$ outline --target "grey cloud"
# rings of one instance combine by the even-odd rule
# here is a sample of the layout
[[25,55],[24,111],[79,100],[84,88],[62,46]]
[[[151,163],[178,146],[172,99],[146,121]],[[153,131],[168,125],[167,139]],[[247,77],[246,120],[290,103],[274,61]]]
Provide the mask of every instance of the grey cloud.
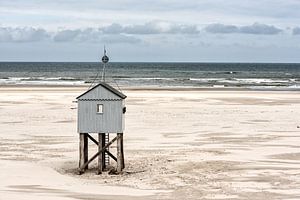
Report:
[[103,33],[110,34],[118,34],[122,32],[123,32],[123,28],[120,24],[114,23],[110,25],[105,27],[99,28],[99,31],[102,31]]
[[157,24],[153,23],[145,23],[147,24],[140,25],[136,25],[124,26],[123,28],[123,32],[129,34],[157,34],[162,33],[162,31],[160,27]]
[[123,26],[119,24],[114,23],[114,24],[104,27],[100,28],[99,30],[107,34],[124,34],[139,35],[160,34],[196,34],[200,33],[196,25],[189,25],[173,24],[162,22],[149,22],[144,24],[138,25],[125,25]]
[[71,30],[67,29],[54,32],[50,32],[43,29],[39,29],[30,27],[20,28],[4,27],[0,27],[0,42],[7,42],[11,43],[24,42],[34,42],[48,40],[46,41],[63,42],[96,42],[119,43],[137,43],[141,41],[141,40],[135,37],[122,34],[123,33],[113,34],[107,34],[109,33],[113,33],[113,29],[114,25],[111,25],[111,30],[107,30],[105,34],[104,32],[96,28],[77,29]]
[[69,30],[61,30],[54,34],[53,39],[56,42],[68,42],[72,41],[79,42],[86,42],[101,41],[105,40],[109,41],[113,43],[119,42],[120,43],[136,43],[142,41],[132,35],[166,34],[198,34],[199,31],[196,25],[183,25],[173,24],[165,22],[161,22],[155,21],[157,22],[150,22],[140,25],[123,25],[116,23],[98,28],[92,28]]
[[45,29],[28,27],[22,28],[2,27],[0,27],[0,28],[0,42],[33,42],[40,41],[46,39],[47,39],[51,36],[44,30]]
[[196,25],[175,25],[171,26],[171,27],[169,31],[169,33],[174,33],[189,34],[198,34],[199,32],[199,31]]
[[237,26],[231,25],[215,24],[210,24],[212,25],[208,25],[205,29],[207,32],[214,33],[235,33],[239,32],[239,30]]
[[[112,43],[136,43],[141,42],[140,38],[144,35],[153,35],[157,34],[174,35],[196,35],[200,33],[197,25],[188,25],[176,24],[159,21],[153,21],[144,24],[134,25],[122,25],[116,23],[98,28],[73,29],[68,29],[51,32],[41,28],[26,27],[22,28],[0,27],[0,42],[33,42],[45,40],[59,42],[95,42],[108,41]],[[212,33],[231,34],[229,33],[252,34],[274,35],[283,31],[283,30],[274,26],[256,23],[249,26],[242,26],[218,24],[210,24],[203,29],[207,32]],[[300,28],[293,28],[293,34],[295,35],[300,34]]]
[[53,37],[54,41],[59,42],[63,42],[72,41],[81,34],[81,30],[62,30],[64,31],[60,31]]
[[69,41],[78,42],[95,42],[116,43],[137,43],[141,40],[132,36],[128,36],[121,34],[107,34],[110,33],[114,33],[110,30],[108,30],[105,34],[98,29],[88,28],[87,29],[79,30],[80,29],[72,30],[64,30],[57,32],[53,38],[54,41],[59,42],[71,42]]
[[109,36],[105,36],[101,38],[101,41],[105,43],[133,43],[137,43],[141,42],[141,40],[135,37],[123,35],[111,35]]
[[240,27],[240,31],[241,33],[252,34],[259,34],[270,35],[274,35],[279,33],[283,31],[283,30],[272,25],[268,25],[256,23],[252,24],[254,25],[246,26],[244,26]]
[[87,28],[85,29],[66,30],[63,30],[59,31],[54,34],[53,39],[56,42],[67,42],[71,41],[78,42],[88,42],[99,41],[100,36],[103,35],[103,34],[96,29],[92,28]]
[[293,29],[293,35],[300,35],[300,27],[296,27],[294,28]]
[[253,25],[245,26],[226,25],[220,24],[212,24],[205,27],[205,30],[210,33],[220,33],[224,34],[235,33],[248,34],[267,35],[275,35],[283,31],[283,30],[272,25],[261,24],[259,23],[254,23]]

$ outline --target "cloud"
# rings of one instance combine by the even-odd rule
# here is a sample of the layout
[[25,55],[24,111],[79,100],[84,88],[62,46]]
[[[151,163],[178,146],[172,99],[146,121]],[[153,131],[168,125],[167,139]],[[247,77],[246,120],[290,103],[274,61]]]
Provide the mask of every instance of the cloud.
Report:
[[122,25],[116,23],[100,28],[99,30],[106,34],[122,34],[140,35],[161,34],[196,34],[200,33],[196,25],[191,25],[173,24],[166,22],[152,21],[154,22],[143,23],[145,24],[131,25],[126,25],[122,26]]
[[237,26],[231,25],[216,24],[212,24],[207,26],[206,25],[205,29],[207,32],[212,33],[235,33],[239,32],[239,30]]
[[226,34],[233,33],[248,34],[267,35],[275,35],[283,31],[283,30],[272,25],[261,24],[259,23],[254,23],[254,24],[246,26],[227,25],[221,24],[212,24],[205,27],[205,30],[210,33],[217,33]]
[[264,24],[254,23],[253,25],[247,26],[241,26],[240,29],[240,33],[253,34],[273,35],[275,35],[283,31],[283,30],[272,25],[268,25]]
[[159,24],[151,22],[150,23],[146,23],[141,25],[134,25],[124,26],[123,29],[124,33],[131,34],[157,34],[165,32],[166,34],[166,30],[163,30],[163,28],[159,26]]
[[98,28],[77,29],[71,30],[62,30],[57,32],[53,37],[54,41],[59,42],[65,42],[74,41],[78,42],[89,41],[101,41],[105,40],[114,43],[118,42],[121,43],[136,43],[142,41],[132,35],[143,35],[166,34],[198,34],[199,31],[196,25],[189,25],[173,24],[165,22],[148,22],[148,23],[136,25],[123,25],[116,23]]
[[73,41],[81,34],[81,30],[63,30],[58,32],[57,32],[53,38],[54,41],[58,42],[62,42]]
[[115,43],[137,43],[141,42],[141,40],[135,37],[123,35],[112,35],[108,36],[105,36],[101,38],[101,41],[104,43],[110,44]]
[[0,27],[0,42],[13,43],[19,43],[44,41],[65,42],[94,42],[117,43],[137,43],[141,42],[141,39],[135,37],[122,34],[106,34],[101,31],[97,28],[75,29],[68,29],[50,32],[40,28],[25,27],[23,28]]
[[[163,35],[167,37],[171,35],[179,35],[183,37],[187,35],[192,35],[199,36],[200,30],[197,25],[185,24],[179,24],[161,21],[153,21],[142,24],[123,25],[118,23],[115,23],[97,28],[96,27],[79,29],[78,28],[72,29],[65,29],[53,31],[48,31],[42,28],[26,27],[0,27],[0,42],[35,42],[40,41],[69,42],[102,42],[104,41],[112,43],[136,43],[141,42],[146,35]],[[218,24],[211,24],[205,27],[204,30],[209,33],[220,34],[230,34],[234,33],[245,34],[274,35],[283,31],[283,30],[274,26],[270,25],[255,23],[248,26],[225,25],[220,23]],[[300,28],[294,28],[293,33],[295,35],[300,34]]]
[[296,27],[294,28],[293,29],[293,35],[300,35],[300,27]]
[[169,30],[169,33],[187,34],[198,34],[199,32],[198,27],[195,25],[172,25]]
[[44,40],[49,38],[50,36],[48,32],[43,29],[39,28],[26,27],[20,28],[4,27],[0,27],[0,42],[34,42]]
[[[125,43],[124,42],[136,43],[142,40],[132,36],[135,35],[141,35],[164,34],[198,34],[199,31],[196,25],[192,25],[174,24],[166,22],[156,21],[146,23],[142,24],[123,25],[115,23],[97,28],[71,29],[67,29],[55,31],[51,32],[41,28],[25,27],[19,27],[15,28],[11,27],[0,27],[0,42],[33,42],[45,40],[52,40],[56,42],[94,42],[105,40],[113,42]],[[124,41],[120,40],[123,39]]]
[[[104,33],[98,29],[92,28],[88,28],[82,30],[78,29],[74,30],[63,30],[58,32],[54,35],[53,40],[56,42],[103,42],[108,44],[111,43],[137,43],[141,41],[141,40],[135,37],[121,34],[110,31],[108,31]],[[110,33],[112,34],[107,34]]]
[[100,31],[106,34],[118,34],[123,32],[123,28],[120,24],[114,23],[113,24],[100,28],[99,27],[99,31]]
[[87,28],[85,29],[76,29],[70,30],[72,29],[61,30],[55,33],[54,32],[53,39],[56,42],[92,42],[99,41],[101,36],[104,35],[98,30],[94,28]]

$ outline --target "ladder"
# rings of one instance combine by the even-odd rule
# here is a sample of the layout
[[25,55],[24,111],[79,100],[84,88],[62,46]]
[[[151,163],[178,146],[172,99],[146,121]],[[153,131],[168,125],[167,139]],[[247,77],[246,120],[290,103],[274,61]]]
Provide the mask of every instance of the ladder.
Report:
[[[109,156],[106,152],[105,154],[105,166],[108,166],[110,163]],[[109,133],[105,133],[105,145],[109,143]],[[109,147],[108,146],[107,151],[109,151]]]

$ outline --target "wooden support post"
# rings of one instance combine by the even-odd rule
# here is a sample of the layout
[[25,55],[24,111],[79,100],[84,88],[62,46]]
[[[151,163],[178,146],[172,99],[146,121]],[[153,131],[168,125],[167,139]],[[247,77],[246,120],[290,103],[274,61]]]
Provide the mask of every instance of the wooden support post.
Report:
[[84,168],[83,167],[84,165],[88,160],[88,137],[87,135],[89,134],[81,133],[80,134],[79,138],[80,136],[79,151],[80,152],[79,159],[79,168],[83,168],[82,171],[83,170],[84,170],[88,169],[88,165],[87,164]]
[[[104,170],[103,161],[103,156],[101,156],[105,153],[103,152],[101,152],[98,156],[98,165],[97,174],[102,174],[103,168]],[[103,135],[105,134],[101,133],[98,133],[98,151],[100,151],[103,147],[104,146],[102,140],[103,142]]]
[[[102,163],[103,169],[102,167],[103,171],[106,167],[105,156],[105,152],[106,150],[102,152]],[[105,135],[105,133],[102,133],[102,146],[103,148],[106,144]]]
[[123,147],[123,133],[117,133],[117,139],[118,137],[117,142],[117,172],[120,173],[121,173],[123,168],[124,168],[124,162]]
[[122,169],[126,168],[125,167],[124,151],[123,140],[123,134],[122,132],[121,141],[121,148],[122,162]]

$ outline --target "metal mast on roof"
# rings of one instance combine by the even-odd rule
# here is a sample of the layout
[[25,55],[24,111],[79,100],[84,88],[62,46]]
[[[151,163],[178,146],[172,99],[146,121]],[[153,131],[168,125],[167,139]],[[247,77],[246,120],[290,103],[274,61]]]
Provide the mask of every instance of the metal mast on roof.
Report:
[[102,81],[105,82],[105,73],[106,63],[108,63],[109,59],[109,58],[106,54],[106,49],[104,45],[104,56],[102,58],[103,67],[102,76]]

